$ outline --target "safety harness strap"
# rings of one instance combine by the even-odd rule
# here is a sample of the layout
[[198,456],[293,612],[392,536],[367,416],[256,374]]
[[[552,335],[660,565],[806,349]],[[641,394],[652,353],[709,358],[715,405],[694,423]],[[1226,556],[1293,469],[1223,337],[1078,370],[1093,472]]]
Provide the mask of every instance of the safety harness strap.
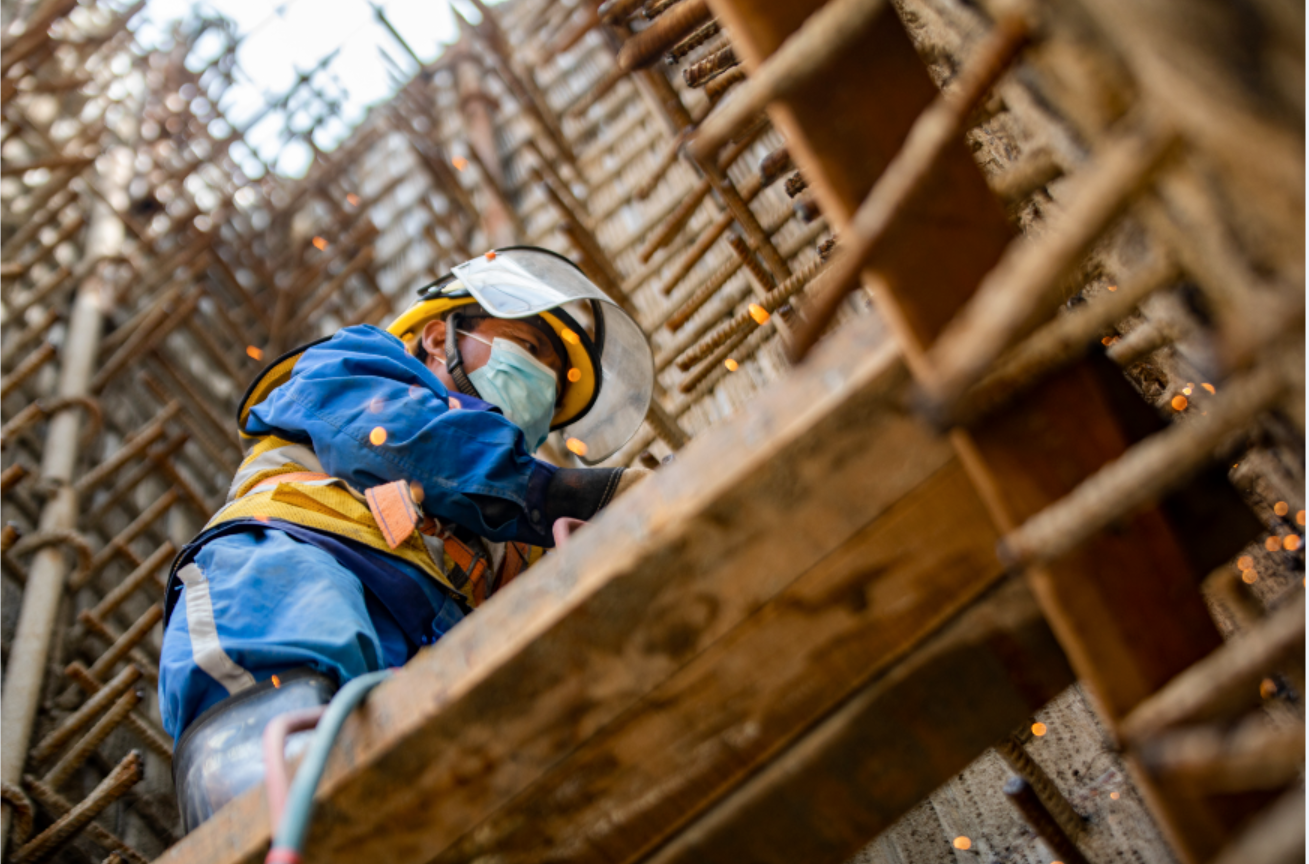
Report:
[[[422,514],[413,499],[411,489],[407,482],[400,480],[370,488],[364,494],[369,508],[391,550],[397,548],[421,525],[424,533],[436,536],[442,540],[445,552],[468,579],[465,589],[473,605],[479,605],[500,587],[517,577],[527,562],[531,547],[522,543],[507,543],[505,560],[497,579],[490,571],[490,563],[486,554],[460,539],[447,528],[439,527],[435,520]],[[287,482],[314,482],[332,479],[329,474],[315,472],[291,472],[266,478],[253,486],[250,491],[264,486]]]

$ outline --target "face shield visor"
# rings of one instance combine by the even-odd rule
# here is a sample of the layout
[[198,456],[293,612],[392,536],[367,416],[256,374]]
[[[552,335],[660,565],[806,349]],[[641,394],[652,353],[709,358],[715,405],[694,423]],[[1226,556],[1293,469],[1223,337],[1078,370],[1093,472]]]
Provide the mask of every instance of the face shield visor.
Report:
[[[453,267],[454,275],[484,309],[496,318],[525,318],[558,309],[582,331],[577,337],[594,360],[596,388],[588,409],[576,419],[560,427],[572,451],[588,464],[595,464],[610,456],[631,438],[645,418],[652,396],[654,376],[653,358],[642,330],[625,312],[566,259],[546,250],[531,248],[503,249]],[[564,341],[577,345],[565,331]]]

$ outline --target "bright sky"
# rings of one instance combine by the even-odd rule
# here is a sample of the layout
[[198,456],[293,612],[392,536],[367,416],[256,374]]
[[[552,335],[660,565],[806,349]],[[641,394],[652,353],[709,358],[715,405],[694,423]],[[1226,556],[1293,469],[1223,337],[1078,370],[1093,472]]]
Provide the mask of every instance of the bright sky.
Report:
[[[157,45],[166,40],[174,20],[185,18],[192,9],[204,14],[220,13],[234,21],[243,38],[238,51],[239,81],[219,107],[240,128],[266,103],[287,92],[299,73],[315,66],[325,56],[340,49],[326,71],[314,80],[324,82],[335,80],[335,90],[345,93],[342,115],[345,123],[327,123],[312,132],[319,148],[330,151],[365,114],[367,107],[390,96],[395,91],[379,49],[384,50],[403,70],[406,79],[416,71],[416,65],[377,19],[368,0],[282,0],[151,0],[135,22],[139,41],[146,45]],[[458,34],[449,0],[374,0],[417,55],[425,61],[433,60]],[[311,154],[307,147],[283,147],[278,134],[283,125],[279,118],[269,117],[249,133],[248,141],[279,173],[300,177],[307,168]],[[221,48],[217,36],[211,41],[201,39],[187,65],[197,70]],[[458,7],[471,22],[479,20],[477,10],[466,2]]]

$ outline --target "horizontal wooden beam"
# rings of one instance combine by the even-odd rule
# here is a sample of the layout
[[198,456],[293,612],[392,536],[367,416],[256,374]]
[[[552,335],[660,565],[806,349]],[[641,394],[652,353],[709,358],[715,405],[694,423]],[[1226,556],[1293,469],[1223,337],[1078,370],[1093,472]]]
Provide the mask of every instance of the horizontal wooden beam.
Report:
[[887,673],[864,688],[789,750],[783,753],[716,808],[649,859],[649,864],[736,862],[834,864],[845,861],[902,816],[1073,681],[1073,673],[1029,592],[1019,580],[1009,580],[991,591]]
[[[528,791],[435,860],[441,862],[471,861],[488,854],[503,862],[535,862],[545,848],[571,861],[635,861],[733,790],[877,674],[892,666],[1000,577],[992,530],[960,464],[952,460],[680,669],[548,773]],[[965,763],[978,755],[1005,727],[969,753]],[[705,594],[696,594],[690,602],[706,604]]]

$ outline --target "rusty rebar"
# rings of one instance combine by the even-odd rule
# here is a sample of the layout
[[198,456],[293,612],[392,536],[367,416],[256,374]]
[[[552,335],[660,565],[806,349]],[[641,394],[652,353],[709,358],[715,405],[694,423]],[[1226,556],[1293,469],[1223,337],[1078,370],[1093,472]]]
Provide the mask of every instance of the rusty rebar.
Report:
[[1240,634],[1180,673],[1134,708],[1119,724],[1118,738],[1126,744],[1136,745],[1149,740],[1166,729],[1232,715],[1258,702],[1261,679],[1279,669],[1302,661],[1305,647],[1305,593],[1297,592],[1253,630]]
[[711,104],[717,103],[730,89],[746,80],[748,76],[745,70],[741,66],[736,66],[706,83],[703,89],[706,96]]
[[85,578],[90,571],[93,558],[93,550],[88,540],[78,532],[70,529],[37,531],[26,535],[8,550],[10,554],[16,557],[28,554],[50,546],[65,545],[73,548],[79,565],[69,578],[70,584]]
[[638,253],[638,259],[643,263],[647,263],[659,249],[664,246],[685,227],[711,190],[711,186],[708,180],[701,180],[683,197],[674,210],[642,247]]
[[687,56],[695,50],[706,43],[721,31],[721,24],[716,20],[711,20],[672,47],[665,55],[665,62],[670,66],[678,64]]
[[[154,603],[93,663],[88,672],[98,680],[110,672],[134,647],[148,635],[150,631],[163,617],[162,604]],[[143,672],[149,677],[153,677],[151,668],[143,668]]]
[[1001,18],[959,77],[957,89],[939,95],[916,119],[905,141],[855,213],[848,228],[844,230],[843,251],[833,258],[827,289],[814,299],[807,324],[798,328],[789,350],[792,361],[802,358],[831,321],[845,296],[856,287],[864,264],[888,235],[905,208],[927,181],[947,147],[956,141],[973,109],[1012,63],[1028,38],[1028,27],[1023,18],[1012,15]]
[[1097,298],[1055,318],[1000,358],[984,378],[954,405],[950,416],[934,418],[939,425],[969,424],[1001,407],[1028,385],[1085,353],[1105,331],[1132,313],[1141,302],[1153,293],[1174,282],[1178,274],[1171,261],[1161,257],[1149,266],[1123,280],[1116,291]]
[[727,237],[729,246],[752,278],[752,282],[758,294],[764,296],[776,287],[776,282],[772,275],[757,258],[747,242],[740,235],[733,233]]
[[126,577],[105,594],[93,608],[84,611],[97,618],[104,619],[168,563],[176,549],[171,541],[166,541]]
[[94,468],[82,475],[73,485],[80,496],[84,496],[107,478],[117,472],[126,462],[142,453],[146,448],[165,433],[164,426],[180,412],[181,406],[176,400],[170,402],[146,424],[131,433],[117,451]]
[[15,848],[22,846],[30,836],[34,821],[35,812],[31,801],[26,794],[18,785],[4,782],[0,784],[0,798],[11,806],[15,818],[10,839]]
[[[132,712],[125,719],[124,724],[166,762],[172,762],[173,742],[164,732]],[[104,685],[91,675],[82,663],[75,661],[65,668],[65,674],[71,679],[87,694],[93,696],[101,691]]]
[[50,857],[84,828],[101,812],[134,785],[141,780],[144,774],[144,761],[138,752],[132,750],[85,799],[74,806],[47,829],[20,848],[12,857],[12,864],[36,864]]
[[713,351],[708,357],[708,361],[685,377],[679,384],[679,392],[685,394],[689,393],[694,390],[714,371],[724,364],[731,354],[752,334],[747,331],[743,330],[733,334]]
[[[671,325],[676,324],[675,330],[679,330],[741,267],[741,260],[734,255],[728,257],[709,276],[690,291],[668,315],[664,323]],[[679,338],[676,343],[662,351],[656,361],[656,368],[661,371],[669,365],[712,326],[712,320],[707,320]],[[827,227],[821,222],[810,226],[790,241],[782,254],[789,260],[793,258],[805,247],[816,240]],[[727,310],[737,305],[752,289],[743,281],[739,290],[728,291],[725,296],[730,300],[720,314],[727,314]],[[771,237],[790,221],[791,213],[784,211],[771,219],[766,229]]]
[[30,474],[30,469],[19,462],[15,462],[0,472],[0,493],[6,493]]
[[1058,288],[1101,235],[1149,184],[1175,150],[1179,140],[1172,130],[1149,121],[1142,129],[1121,135],[1102,150],[1090,168],[1075,179],[1077,188],[1070,191],[1071,205],[1041,238],[1016,241],[938,336],[927,357],[932,380],[920,382],[938,404],[947,405],[958,399],[968,387],[972,386],[1013,339],[1035,323],[1034,318],[1058,301]]
[[688,87],[699,88],[703,86],[710,80],[731,68],[735,67],[740,62],[731,45],[727,45],[683,70],[683,78]]
[[720,327],[678,359],[678,369],[687,370],[711,355],[718,348],[741,333],[748,331],[753,327],[761,327],[769,321],[771,315],[780,306],[804,288],[827,265],[821,259],[815,258],[758,302],[759,311],[748,309]]
[[1049,846],[1051,850],[1066,864],[1089,864],[1072,839],[1066,834],[1058,821],[1054,818],[1028,782],[1021,777],[1012,777],[1005,783],[1004,793],[1029,825]]
[[1015,773],[1030,786],[1043,803],[1049,813],[1067,836],[1078,839],[1085,831],[1085,819],[1075,811],[1070,803],[1044,769],[1033,759],[1023,743],[1016,735],[1010,735],[997,744],[995,749]]
[[[70,581],[70,587],[74,590],[79,589],[97,575],[117,556],[129,552],[129,545],[165,514],[178,501],[179,493],[175,488],[170,488],[116,535],[97,552],[91,562],[87,575],[80,580]],[[134,566],[138,566],[140,562],[134,560]]]
[[28,354],[16,367],[0,378],[0,397],[7,396],[57,355],[57,349],[50,342],[45,342],[38,348]]
[[742,267],[742,260],[734,255],[719,265],[707,280],[698,287],[666,322],[666,328],[675,333]]
[[29,756],[31,763],[38,765],[46,761],[58,751],[90,722],[94,717],[129,690],[142,674],[136,666],[129,666],[123,670],[72,714],[66,718],[31,750]]
[[769,57],[751,76],[747,88],[721,110],[708,117],[689,145],[695,159],[702,161],[712,157],[735,132],[764,110],[768,103],[792,93],[837,59],[865,33],[887,5],[886,0],[834,0],[820,8]]
[[[132,864],[149,864],[148,860],[120,838],[92,821],[84,829],[87,837],[103,849],[115,851]],[[66,815],[72,810],[74,805],[57,792],[36,778],[28,776],[25,780],[33,798],[41,808],[57,818]]]
[[122,722],[141,700],[141,696],[136,690],[127,689],[114,703],[111,709],[93,725],[41,779],[52,788],[57,789],[65,783],[87,758]]
[[1249,425],[1264,410],[1275,404],[1285,391],[1286,384],[1280,372],[1271,366],[1260,367],[1228,383],[1209,403],[1206,416],[1187,417],[1136,444],[1112,462],[1098,470],[1068,494],[1028,519],[1024,524],[1007,534],[998,546],[998,554],[1007,565],[1015,568],[1052,560],[1075,547],[1123,515],[1160,496],[1213,458],[1216,448],[1234,432]]
[[684,0],[640,32],[627,40],[618,53],[617,61],[620,68],[629,72],[647,67],[678,42],[682,40],[712,16],[705,0]]

